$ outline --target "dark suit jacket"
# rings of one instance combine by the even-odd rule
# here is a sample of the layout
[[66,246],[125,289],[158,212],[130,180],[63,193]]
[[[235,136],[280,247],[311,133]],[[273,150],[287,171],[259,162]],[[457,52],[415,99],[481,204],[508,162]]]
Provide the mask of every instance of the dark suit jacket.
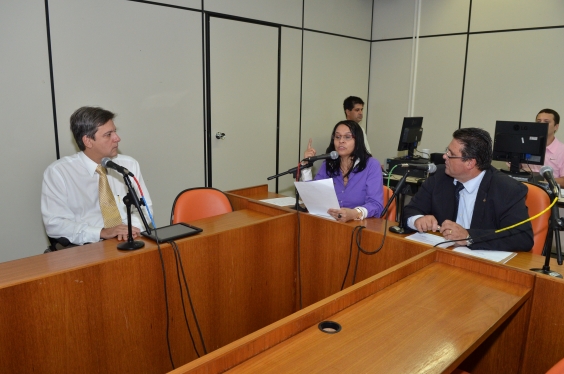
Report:
[[[505,175],[491,166],[486,172],[478,190],[470,227],[468,231],[474,243],[470,248],[512,251],[529,251],[533,246],[533,234],[530,221],[513,229],[496,234],[493,231],[518,223],[530,217],[525,202],[528,189],[525,185]],[[455,186],[453,182],[453,178],[445,174],[445,165],[439,165],[435,174],[429,177],[423,184],[417,193],[405,208],[404,215],[404,228],[408,218],[415,215],[433,215],[441,225],[444,220],[456,221],[454,215],[455,203]]]

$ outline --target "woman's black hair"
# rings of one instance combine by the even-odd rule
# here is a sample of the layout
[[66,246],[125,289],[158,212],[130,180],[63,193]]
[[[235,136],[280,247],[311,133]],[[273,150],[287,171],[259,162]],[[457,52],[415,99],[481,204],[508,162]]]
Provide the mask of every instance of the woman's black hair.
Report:
[[[366,168],[367,162],[371,155],[366,148],[364,140],[364,134],[361,128],[357,122],[350,120],[343,120],[336,124],[332,132],[330,143],[326,151],[328,153],[335,151],[334,138],[337,127],[341,125],[346,125],[349,129],[355,141],[355,146],[352,154],[351,154],[353,166],[358,158],[359,163],[354,167],[343,177],[347,177],[352,172],[358,173],[362,171]],[[337,176],[339,174],[341,161],[340,157],[334,160],[330,159],[326,159],[326,171],[328,176],[333,177]]]

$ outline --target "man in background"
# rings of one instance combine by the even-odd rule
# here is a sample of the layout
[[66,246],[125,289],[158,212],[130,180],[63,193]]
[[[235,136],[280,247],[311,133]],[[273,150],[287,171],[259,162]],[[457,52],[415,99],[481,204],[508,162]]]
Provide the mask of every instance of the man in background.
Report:
[[[124,167],[134,174],[142,187],[148,208],[152,209],[151,199],[143,180],[138,162],[131,157],[118,154],[118,145],[121,139],[117,134],[113,120],[116,114],[101,108],[95,107],[81,107],[73,113],[70,119],[70,127],[80,152],[73,155],[64,157],[54,162],[45,170],[42,188],[41,209],[46,232],[50,238],[59,239],[59,243],[79,245],[112,238],[127,240],[128,232],[126,207],[122,200],[128,191],[121,174],[112,169],[106,170],[101,164],[101,160],[106,157],[110,158],[117,164]],[[143,224],[137,209],[132,209],[132,234],[134,238],[140,235]]]
[[[541,110],[536,117],[536,122],[541,123],[548,123],[547,146],[546,148],[544,165],[550,166],[553,170],[553,174],[556,181],[560,186],[564,186],[564,144],[557,139],[555,135],[559,127],[560,116],[556,111],[547,108]],[[534,172],[539,172],[541,166],[537,165],[520,165],[529,168]]]
[[[351,120],[357,122],[359,125],[363,118],[364,101],[360,98],[355,96],[349,96],[344,100],[343,105],[344,110],[345,114],[347,120]],[[363,127],[361,126],[362,132],[363,130],[364,140],[365,146],[369,153],[371,153],[366,134]]]

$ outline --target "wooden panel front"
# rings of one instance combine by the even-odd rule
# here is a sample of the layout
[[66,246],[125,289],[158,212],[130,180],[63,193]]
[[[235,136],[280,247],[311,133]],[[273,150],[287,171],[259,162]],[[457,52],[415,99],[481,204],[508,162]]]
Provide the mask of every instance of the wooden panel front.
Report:
[[[132,252],[123,252],[116,249],[117,240],[108,241],[0,264],[0,372],[32,373],[163,373],[172,370],[166,339],[166,307],[161,260],[155,243],[146,240],[146,248]],[[208,351],[215,349],[269,324],[295,311],[296,256],[296,220],[293,214],[272,216],[249,209],[193,222],[204,229],[203,234],[177,241],[194,306]],[[182,269],[177,271],[173,250],[169,244],[161,245],[166,272],[170,319],[170,344],[174,364],[178,366],[196,358],[184,321],[178,283],[178,274],[182,275]],[[202,349],[186,297],[185,306],[198,351]]]
[[[320,300],[341,290],[345,278],[344,287],[350,286],[354,280],[358,282],[400,263],[428,250],[431,246],[405,239],[401,236],[387,231],[389,222],[379,219],[370,219],[362,221],[354,221],[344,224],[307,214],[299,214],[300,230],[300,245],[299,249],[302,302],[304,307]],[[361,247],[368,252],[378,252],[370,255],[359,253],[356,242],[357,238],[355,227],[361,225],[367,226],[361,234]]]
[[[262,373],[307,372],[441,373],[451,371],[491,336],[495,333],[505,342],[509,337],[517,343],[497,351],[496,355],[478,357],[473,360],[494,370],[490,372],[516,372],[504,371],[523,351],[525,329],[523,324],[528,318],[528,310],[522,306],[529,299],[534,280],[533,275],[514,270],[508,273],[504,267],[475,259],[461,258],[455,254],[431,250],[308,307],[297,313],[174,371],[174,373],[218,373],[231,368],[231,372],[258,372]],[[340,323],[343,331],[330,335],[320,332],[316,323],[328,319]]]

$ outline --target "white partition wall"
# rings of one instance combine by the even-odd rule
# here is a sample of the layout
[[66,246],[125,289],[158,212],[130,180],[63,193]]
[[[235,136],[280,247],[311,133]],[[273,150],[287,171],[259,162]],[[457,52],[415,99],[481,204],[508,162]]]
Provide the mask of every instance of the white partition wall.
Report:
[[463,127],[478,126],[493,132],[496,120],[534,121],[538,111],[544,108],[552,108],[560,113],[564,113],[564,96],[562,89],[564,74],[561,62],[564,58],[564,29],[548,29],[503,33],[479,34],[470,36],[464,111],[463,116]]
[[157,227],[168,224],[172,202],[177,193],[185,188],[204,185],[203,118],[201,13],[162,6],[127,1],[97,0],[84,0],[79,2],[68,0],[51,0],[50,6],[53,65],[61,157],[76,152],[76,147],[69,128],[69,115],[82,105],[101,106],[118,114],[115,121],[121,140],[120,152],[136,158],[141,164],[144,179],[152,197]]
[[301,28],[302,20],[302,14],[303,0],[239,0],[235,1],[227,0],[206,0],[203,2],[206,11],[237,17],[280,24],[281,25]]
[[[283,27],[281,30],[282,35],[281,46],[280,97],[280,106],[281,110],[280,114],[279,151],[279,172],[284,172],[296,166],[299,160],[301,160],[299,145],[301,105],[301,89],[302,73],[301,69],[302,63],[301,51],[302,45],[302,31]],[[289,196],[293,196],[295,192],[292,175],[290,174],[278,178],[278,188],[279,193]]]
[[[304,41],[303,68],[302,105],[302,128],[301,151],[304,152],[309,138],[313,138],[313,145],[319,154],[324,153],[329,144],[332,130],[336,123],[345,119],[343,104],[344,99],[349,96],[356,96],[366,99],[368,92],[368,80],[370,44],[359,40],[311,32],[305,32]],[[366,126],[361,121],[361,126]]]
[[408,116],[410,99],[410,84],[412,53],[412,41],[409,39],[386,42],[373,43],[370,76],[370,98],[367,110],[369,114],[368,119],[368,126],[370,130],[367,135],[373,156],[384,164],[387,158],[396,156],[403,117]]
[[0,261],[6,261],[41,253],[47,246],[41,216],[39,211],[42,175],[46,166],[56,159],[56,149],[52,146],[55,138],[51,100],[45,11],[44,0],[5,0],[0,3],[0,113],[3,144],[0,150],[2,180],[0,184],[0,234],[2,238],[0,249]]

